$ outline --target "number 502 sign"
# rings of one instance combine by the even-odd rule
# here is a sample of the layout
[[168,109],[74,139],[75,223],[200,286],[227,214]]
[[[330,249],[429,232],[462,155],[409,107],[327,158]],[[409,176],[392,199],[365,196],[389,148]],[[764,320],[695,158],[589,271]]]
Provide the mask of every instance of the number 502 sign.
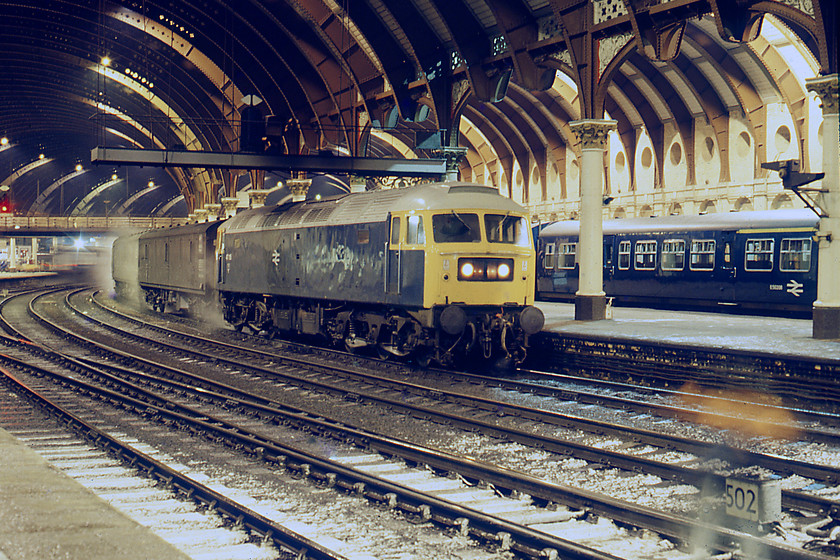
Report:
[[733,478],[727,478],[724,495],[726,514],[735,517],[755,522],[763,523],[780,520],[781,515],[781,489],[778,481],[756,481]]
[[759,485],[736,479],[726,479],[725,497],[726,513],[729,515],[753,521],[759,521]]

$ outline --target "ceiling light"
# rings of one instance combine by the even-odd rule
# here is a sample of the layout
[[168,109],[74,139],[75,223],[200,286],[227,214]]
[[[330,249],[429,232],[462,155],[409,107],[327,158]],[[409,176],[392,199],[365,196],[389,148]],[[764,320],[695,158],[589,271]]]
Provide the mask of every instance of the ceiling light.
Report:
[[75,167],[75,169],[78,173],[78,171],[82,171],[83,168],[81,164],[77,164]]
[[105,56],[101,58],[101,65],[106,67],[110,66],[111,62],[111,60],[109,57]]
[[6,146],[9,142],[8,138],[6,137],[2,137],[4,138],[0,138],[0,145]]
[[154,181],[151,181],[151,179],[148,183],[148,187],[152,188],[152,187],[156,186],[155,185]]
[[40,153],[38,157],[39,160],[43,160],[45,157],[46,156],[42,153]]
[[118,179],[118,175],[117,174],[113,174],[111,177],[111,180],[116,181]]

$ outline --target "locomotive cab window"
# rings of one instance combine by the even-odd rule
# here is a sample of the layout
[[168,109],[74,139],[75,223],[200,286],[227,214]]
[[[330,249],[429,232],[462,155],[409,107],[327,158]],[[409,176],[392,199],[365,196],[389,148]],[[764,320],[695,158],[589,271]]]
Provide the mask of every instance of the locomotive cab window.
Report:
[[492,214],[486,214],[484,218],[485,227],[488,241],[492,243],[504,243],[527,247],[530,243],[529,232],[525,219],[520,216],[515,216]]
[[391,230],[390,243],[393,245],[398,245],[400,238],[400,217],[393,217],[391,223]]
[[684,269],[685,251],[685,240],[664,240],[662,247],[661,266],[663,270],[676,271],[680,271]]
[[630,266],[631,258],[631,241],[622,241],[619,243],[618,258],[618,270],[629,270]]
[[787,272],[806,272],[810,270],[811,248],[811,239],[782,239],[780,247],[780,270]]
[[577,243],[564,243],[560,245],[557,265],[559,269],[573,269],[576,263]]
[[713,270],[715,258],[715,240],[693,240],[691,244],[690,270]]
[[543,267],[546,269],[553,269],[555,262],[555,243],[546,243],[544,250],[544,254]]
[[637,241],[635,245],[635,261],[634,268],[637,270],[654,270],[656,266],[656,258],[657,242],[653,240],[648,241]]
[[478,215],[473,213],[459,213],[454,211],[446,214],[438,214],[433,216],[432,221],[434,242],[438,243],[469,243],[481,241],[481,236]]
[[425,244],[425,230],[422,216],[416,215],[410,215],[407,220],[407,237],[406,242],[409,244]]
[[771,271],[773,267],[774,239],[747,239],[746,243],[745,260],[745,270],[752,271]]

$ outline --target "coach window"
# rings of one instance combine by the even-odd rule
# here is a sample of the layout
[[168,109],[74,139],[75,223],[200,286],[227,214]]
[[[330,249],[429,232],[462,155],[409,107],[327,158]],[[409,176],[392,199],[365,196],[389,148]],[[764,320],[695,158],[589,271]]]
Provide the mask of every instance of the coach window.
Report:
[[661,266],[663,270],[676,271],[684,270],[685,250],[685,240],[667,240],[663,242],[661,262]]
[[637,241],[635,245],[635,264],[634,268],[637,270],[654,270],[656,266],[656,253],[657,243],[653,240],[648,241]]
[[627,270],[630,268],[631,256],[631,241],[622,241],[619,243],[618,258],[618,270]]
[[194,259],[195,255],[194,245],[193,241],[190,241],[189,248],[189,261],[190,263],[194,262],[195,258]]
[[745,260],[745,270],[752,271],[769,271],[773,269],[774,239],[747,239],[746,243]]
[[787,272],[806,272],[810,270],[811,247],[811,239],[782,239],[780,249],[780,270]]
[[693,240],[691,244],[690,270],[713,270],[715,257],[715,240]]
[[164,248],[165,249],[164,254],[164,262],[167,262],[168,264],[169,258],[169,248],[168,243],[165,243]]
[[555,243],[548,243],[545,245],[544,258],[543,265],[545,269],[554,269],[555,251]]
[[422,216],[416,215],[412,215],[408,217],[407,224],[407,244],[425,244],[425,233],[423,220]]
[[557,264],[559,269],[574,269],[576,262],[576,253],[577,243],[564,243],[560,244]]
[[393,217],[391,223],[391,230],[390,243],[393,245],[399,245],[400,225],[400,217]]

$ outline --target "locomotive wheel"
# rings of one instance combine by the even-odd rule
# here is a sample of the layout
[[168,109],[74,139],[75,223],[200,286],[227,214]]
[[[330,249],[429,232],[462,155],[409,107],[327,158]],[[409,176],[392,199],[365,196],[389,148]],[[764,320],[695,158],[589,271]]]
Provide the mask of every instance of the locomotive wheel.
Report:
[[386,361],[395,356],[392,353],[383,348],[381,344],[377,344],[377,350],[378,356],[381,360]]
[[433,361],[434,357],[434,351],[427,349],[421,349],[416,352],[416,361],[419,366],[423,368],[428,368]]

